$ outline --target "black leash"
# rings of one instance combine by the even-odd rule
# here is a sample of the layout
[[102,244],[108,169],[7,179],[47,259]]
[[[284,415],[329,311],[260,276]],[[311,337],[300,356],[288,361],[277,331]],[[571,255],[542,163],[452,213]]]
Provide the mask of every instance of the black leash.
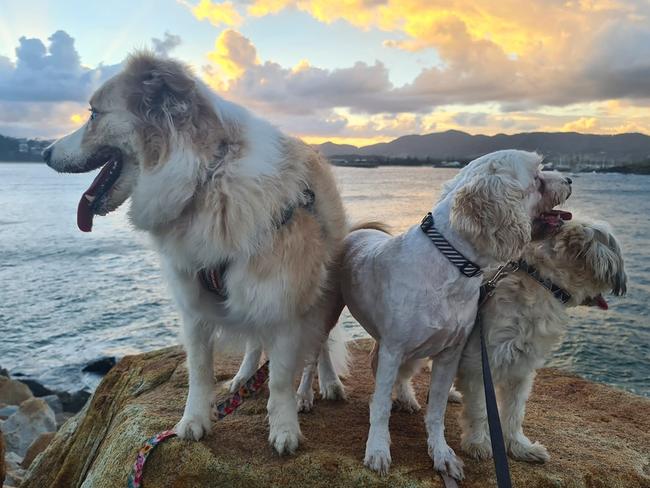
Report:
[[511,488],[512,486],[508,460],[501,425],[494,387],[491,373],[480,309],[493,294],[497,283],[506,273],[516,271],[520,265],[516,263],[511,263],[500,268],[492,279],[487,282],[481,287],[475,327],[479,327],[480,337],[483,381],[491,444],[498,488]]

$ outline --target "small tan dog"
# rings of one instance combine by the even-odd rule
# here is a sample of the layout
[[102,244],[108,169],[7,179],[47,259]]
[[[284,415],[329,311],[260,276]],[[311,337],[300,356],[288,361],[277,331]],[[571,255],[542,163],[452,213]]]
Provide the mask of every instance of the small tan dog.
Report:
[[[533,242],[526,247],[522,257],[525,262],[536,269],[538,278],[548,280],[567,293],[565,304],[527,272],[520,270],[509,275],[500,282],[493,296],[481,310],[491,370],[499,398],[499,408],[504,437],[509,454],[515,459],[542,463],[550,458],[546,448],[538,442],[532,442],[524,435],[522,427],[526,405],[537,369],[541,367],[550,353],[561,341],[569,319],[566,306],[593,305],[607,310],[607,303],[601,293],[611,290],[614,295],[623,295],[626,291],[626,276],[620,248],[607,223],[565,222],[557,232],[540,241]],[[468,340],[461,359],[456,384],[463,396],[461,448],[476,458],[488,458],[492,455],[483,388],[481,366],[480,333],[476,328]]]

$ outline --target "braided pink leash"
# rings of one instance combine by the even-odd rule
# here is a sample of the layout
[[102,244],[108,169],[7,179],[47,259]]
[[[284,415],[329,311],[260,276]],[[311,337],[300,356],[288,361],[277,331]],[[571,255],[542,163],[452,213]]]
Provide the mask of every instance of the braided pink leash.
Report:
[[[216,416],[216,420],[220,420],[233,412],[242,404],[244,399],[257,392],[267,381],[269,374],[269,361],[266,361],[245,384],[240,387],[238,391],[221,403],[214,407]],[[156,446],[162,442],[177,435],[174,430],[165,430],[146,440],[137,455],[137,457],[127,481],[127,488],[141,488],[142,484],[143,472],[146,461],[149,455]]]

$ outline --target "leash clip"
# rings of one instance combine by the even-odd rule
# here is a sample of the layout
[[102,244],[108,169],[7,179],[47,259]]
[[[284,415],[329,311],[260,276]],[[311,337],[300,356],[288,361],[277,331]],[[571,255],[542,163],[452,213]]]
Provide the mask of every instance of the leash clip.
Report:
[[519,269],[519,262],[510,262],[506,264],[501,266],[500,266],[494,276],[489,280],[484,285],[487,289],[490,296],[494,293],[494,289],[495,289],[499,281],[507,276],[507,275],[516,271]]

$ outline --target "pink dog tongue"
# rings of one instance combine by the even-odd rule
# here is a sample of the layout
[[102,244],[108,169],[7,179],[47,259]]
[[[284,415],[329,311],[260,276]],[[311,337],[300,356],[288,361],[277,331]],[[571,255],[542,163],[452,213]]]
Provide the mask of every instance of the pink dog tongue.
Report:
[[78,205],[77,214],[77,224],[79,229],[83,232],[91,232],[92,228],[93,218],[94,214],[91,207],[92,203],[87,200],[85,192],[81,198]]
[[608,310],[608,304],[604,297],[600,294],[593,298],[594,299],[598,307],[604,310]]
[[92,206],[96,193],[96,191],[99,186],[109,175],[112,164],[114,160],[112,158],[104,165],[99,173],[95,178],[88,189],[83,194],[79,202],[77,212],[77,224],[79,229],[83,232],[91,232],[92,228],[94,213]]
[[553,210],[544,213],[541,217],[547,224],[555,226],[559,225],[561,221],[567,221],[572,219],[572,215],[570,212],[561,210]]

